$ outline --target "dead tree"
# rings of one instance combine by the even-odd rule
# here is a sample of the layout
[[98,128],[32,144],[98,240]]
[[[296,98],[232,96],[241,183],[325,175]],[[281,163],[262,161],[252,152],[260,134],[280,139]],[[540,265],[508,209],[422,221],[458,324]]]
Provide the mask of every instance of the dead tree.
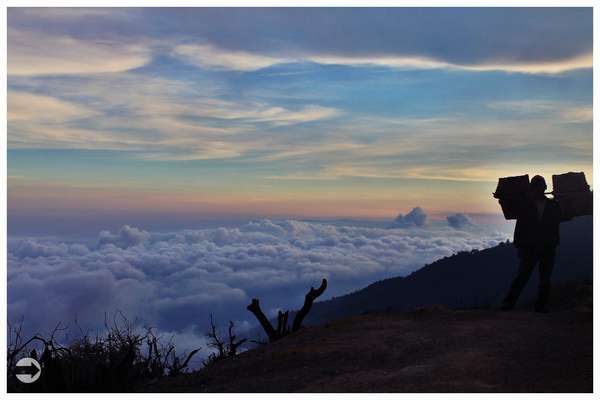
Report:
[[259,300],[255,298],[253,298],[251,304],[246,307],[252,313],[253,313],[261,325],[268,337],[270,342],[277,340],[279,337],[278,333],[275,330],[268,319],[265,315],[260,307]]
[[208,343],[208,346],[217,350],[218,357],[224,357],[226,354],[225,347],[225,343],[219,336],[213,319],[213,315],[210,313],[210,320],[211,330],[206,334],[210,340]]
[[245,338],[238,340],[236,340],[237,336],[235,335],[233,331],[234,327],[234,323],[231,321],[229,321],[228,335],[229,343],[227,347],[227,355],[230,357],[235,356],[238,352],[238,348],[248,340]]
[[316,289],[311,287],[309,291],[305,296],[305,300],[303,306],[295,315],[295,316],[290,330],[288,323],[289,311],[278,311],[277,328],[274,328],[269,320],[265,315],[260,307],[259,299],[252,299],[252,303],[246,307],[258,320],[268,337],[270,342],[273,342],[285,336],[290,333],[298,330],[302,326],[302,322],[310,310],[314,301],[323,294],[327,286],[327,280],[323,278],[321,285]]
[[207,360],[203,361],[204,366],[206,367],[218,360],[235,356],[238,352],[239,347],[247,341],[246,337],[238,340],[234,332],[234,325],[233,321],[229,321],[228,336],[227,342],[223,339],[221,339],[214,322],[212,314],[210,314],[210,320],[211,330],[206,334],[210,340],[207,346],[218,351],[209,355]]

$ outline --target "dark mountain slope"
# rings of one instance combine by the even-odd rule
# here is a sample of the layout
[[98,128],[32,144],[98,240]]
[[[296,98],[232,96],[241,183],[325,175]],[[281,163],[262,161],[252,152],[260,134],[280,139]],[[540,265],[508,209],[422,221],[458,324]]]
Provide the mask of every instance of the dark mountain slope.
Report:
[[[481,251],[463,252],[441,259],[422,268],[405,277],[391,278],[374,283],[359,291],[323,302],[315,303],[306,321],[311,324],[320,323],[342,317],[360,314],[369,311],[390,309],[399,310],[408,310],[420,305],[433,304],[443,304],[452,308],[462,308],[485,307],[498,304],[502,299],[517,269],[517,251],[511,243],[504,243],[495,247]],[[593,241],[592,216],[577,218],[561,225],[561,244],[558,250],[553,279],[553,283],[575,280],[579,281],[592,279],[592,265]],[[536,270],[521,297],[520,305],[529,302],[535,294],[538,279]]]
[[172,378],[164,378],[139,387],[138,391],[153,392],[591,392],[593,380],[593,334],[591,285],[577,285],[577,292],[585,295],[574,308],[549,314],[538,314],[525,311],[461,310],[454,311],[438,307],[405,312],[375,313],[342,319],[320,326],[307,327],[274,343],[253,349],[194,373]]

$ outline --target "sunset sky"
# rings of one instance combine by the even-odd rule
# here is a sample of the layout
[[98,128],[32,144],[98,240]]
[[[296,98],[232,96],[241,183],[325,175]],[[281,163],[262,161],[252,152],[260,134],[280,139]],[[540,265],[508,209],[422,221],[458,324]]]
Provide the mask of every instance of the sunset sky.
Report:
[[137,215],[155,221],[185,220],[191,216],[220,217],[392,218],[418,205],[441,219],[448,213],[497,214],[500,207],[491,197],[498,177],[528,173],[545,175],[582,170],[592,182],[592,9],[39,9],[13,8],[8,10],[8,212],[13,228],[66,217],[100,226],[106,221]]

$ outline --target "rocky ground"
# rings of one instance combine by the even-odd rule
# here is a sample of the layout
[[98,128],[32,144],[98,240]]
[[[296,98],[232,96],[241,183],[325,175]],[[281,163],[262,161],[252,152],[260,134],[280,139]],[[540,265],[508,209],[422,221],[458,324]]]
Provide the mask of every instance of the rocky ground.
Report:
[[593,355],[591,289],[582,288],[588,298],[583,303],[579,301],[572,307],[547,314],[539,314],[526,310],[507,312],[492,310],[452,310],[434,306],[403,313],[374,313],[348,318],[320,326],[306,328],[275,343],[265,345],[217,363],[199,372],[149,383],[138,389],[148,392],[475,392],[591,392]]

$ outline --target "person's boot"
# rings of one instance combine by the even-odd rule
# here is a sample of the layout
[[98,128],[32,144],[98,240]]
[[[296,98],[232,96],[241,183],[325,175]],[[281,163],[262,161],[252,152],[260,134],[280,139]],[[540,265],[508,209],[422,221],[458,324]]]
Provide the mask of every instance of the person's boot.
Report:
[[514,305],[513,303],[508,301],[504,301],[501,306],[500,309],[502,311],[510,311],[514,309]]
[[540,313],[549,313],[549,310],[547,306],[549,295],[550,290],[549,289],[549,285],[545,285],[547,286],[540,286],[538,292],[538,296],[535,305],[535,312]]

